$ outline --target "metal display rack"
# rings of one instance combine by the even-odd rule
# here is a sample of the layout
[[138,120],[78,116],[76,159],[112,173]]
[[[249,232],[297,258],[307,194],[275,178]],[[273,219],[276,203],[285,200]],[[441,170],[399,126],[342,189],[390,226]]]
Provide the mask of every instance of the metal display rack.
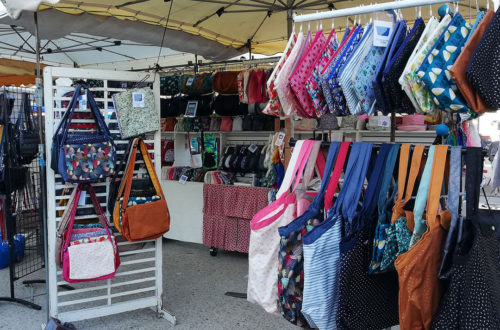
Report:
[[[69,191],[76,186],[61,182],[61,176],[47,166],[47,189],[48,263],[49,315],[65,321],[75,321],[105,316],[145,308],[152,308],[162,317],[175,324],[176,320],[174,316],[163,309],[162,238],[154,240],[138,242],[129,242],[122,239],[121,235],[116,234],[121,258],[121,264],[115,277],[107,280],[72,284],[75,290],[61,290],[60,286],[66,284],[62,277],[62,271],[57,268],[55,261],[56,226],[65,207],[64,203],[69,197],[70,192],[63,194],[65,187]],[[53,134],[65,110],[63,102],[69,102],[70,97],[64,97],[64,92],[73,91],[73,86],[59,86],[54,83],[56,78],[68,78],[74,80],[88,79],[99,83],[90,88],[111,132],[115,136],[118,158],[124,154],[128,141],[118,139],[119,131],[114,111],[111,94],[126,90],[122,88],[113,88],[109,85],[124,87],[120,84],[110,84],[110,82],[125,82],[129,85],[139,83],[152,83],[159,122],[160,116],[159,77],[152,73],[127,72],[51,67],[45,67],[44,72],[45,127],[45,144],[51,147]],[[157,160],[161,159],[160,138],[160,130],[146,137],[145,142],[153,146],[149,151],[152,154],[156,172],[161,174],[161,164]],[[93,183],[102,207],[105,208],[108,192],[107,182]],[[93,119],[74,119],[73,123],[93,123]],[[96,214],[84,215],[77,215],[76,219],[94,218]],[[88,199],[82,209],[91,209],[92,205]],[[51,153],[47,151],[47,164],[51,164]]]
[[[44,254],[44,245],[45,229],[40,211],[42,207],[41,200],[41,181],[38,155],[29,164],[21,163],[17,148],[12,141],[16,141],[20,126],[24,110],[25,102],[28,102],[29,111],[33,114],[33,123],[37,133],[37,113],[32,112],[36,108],[33,88],[3,87],[0,91],[2,96],[0,106],[2,115],[1,119],[3,131],[2,145],[3,151],[3,158],[1,162],[4,167],[3,192],[1,212],[3,216],[2,233],[3,239],[8,245],[10,297],[0,297],[0,301],[19,303],[40,311],[41,306],[15,296],[15,282],[45,267]],[[25,183],[19,186],[19,180]],[[16,171],[16,177],[12,176]]]

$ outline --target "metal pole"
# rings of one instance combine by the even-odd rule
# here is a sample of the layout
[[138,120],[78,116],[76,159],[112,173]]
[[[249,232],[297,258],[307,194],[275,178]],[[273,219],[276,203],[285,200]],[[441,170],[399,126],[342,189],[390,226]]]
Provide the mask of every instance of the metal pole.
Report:
[[[396,1],[390,2],[356,7],[322,12],[309,14],[297,15],[293,15],[293,19],[295,23],[317,20],[322,20],[340,17],[353,16],[383,11],[400,9],[416,7],[428,5],[449,3],[449,0],[404,0],[400,1]],[[457,0],[458,3],[465,0]]]
[[48,262],[47,221],[46,198],[46,175],[45,152],[44,135],[43,124],[44,124],[42,112],[43,97],[40,58],[40,42],[37,12],[35,12],[34,15],[36,44],[36,76],[37,74],[36,83],[36,90],[35,94],[38,120],[40,141],[39,146],[39,155],[40,185],[40,204],[39,208],[41,213],[43,231],[44,253],[45,276],[46,280],[45,290],[46,294],[46,318],[49,319],[49,292],[47,282],[49,277],[48,268]]

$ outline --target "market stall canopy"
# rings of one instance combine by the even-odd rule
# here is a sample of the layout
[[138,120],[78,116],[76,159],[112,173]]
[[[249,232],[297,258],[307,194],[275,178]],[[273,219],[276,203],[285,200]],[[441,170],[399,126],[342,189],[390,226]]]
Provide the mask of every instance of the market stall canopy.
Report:
[[[49,3],[44,2],[39,6],[40,25],[42,38],[60,38],[69,33],[84,33],[96,36],[103,36],[120,40],[128,40],[140,43],[159,46],[163,38],[164,26],[169,25],[165,32],[164,45],[174,50],[201,55],[209,60],[222,60],[236,56],[251,49],[253,53],[271,55],[282,51],[287,39],[287,15],[294,13],[301,14],[320,11],[341,9],[368,4],[366,1],[354,0],[108,0],[104,2],[75,0],[53,0]],[[20,20],[7,23],[21,26],[32,32],[34,31],[32,15],[21,15]],[[460,9],[464,17],[469,17],[469,4],[460,3]],[[411,21],[416,12],[412,9],[407,9],[403,11],[405,19]],[[20,1],[14,0],[1,0],[13,7]],[[338,18],[336,25],[345,27],[345,20]],[[421,11],[424,18],[429,17],[429,9]],[[478,2],[483,8],[487,1],[482,0]],[[434,6],[433,10],[436,15],[439,6]],[[329,27],[331,22],[322,22]],[[39,0],[31,0],[27,2],[39,2]]]

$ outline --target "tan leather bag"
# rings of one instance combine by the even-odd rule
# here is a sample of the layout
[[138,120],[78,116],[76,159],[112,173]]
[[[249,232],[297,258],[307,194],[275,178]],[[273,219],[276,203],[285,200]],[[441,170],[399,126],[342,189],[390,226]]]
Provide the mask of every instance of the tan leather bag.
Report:
[[494,15],[494,11],[489,10],[481,21],[458,57],[450,71],[451,75],[456,82],[457,86],[467,102],[474,112],[481,114],[490,109],[486,106],[472,84],[468,80],[466,74],[466,68],[475,50]]
[[[168,207],[146,146],[143,140],[136,138],[134,140],[126,170],[117,195],[113,216],[113,221],[116,229],[129,241],[151,240],[160,237],[169,230],[170,218]],[[128,206],[136,158],[138,149],[140,150],[149,176],[152,182],[157,195],[162,199],[147,203]],[[119,201],[123,197],[122,203]]]
[[395,264],[399,277],[399,310],[400,326],[401,330],[430,329],[432,319],[438,308],[441,293],[438,275],[441,262],[444,243],[451,218],[450,212],[446,210],[438,214],[440,198],[447,159],[448,146],[442,145],[435,147],[434,157],[425,217],[428,229],[417,243],[407,252],[397,258]]

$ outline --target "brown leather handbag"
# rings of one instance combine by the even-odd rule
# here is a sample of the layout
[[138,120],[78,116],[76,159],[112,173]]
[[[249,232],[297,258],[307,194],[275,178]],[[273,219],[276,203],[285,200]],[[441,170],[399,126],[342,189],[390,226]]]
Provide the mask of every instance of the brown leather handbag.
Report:
[[398,257],[395,264],[399,277],[399,310],[400,326],[401,330],[420,329],[430,329],[432,319],[438,308],[441,293],[438,275],[441,262],[444,243],[451,218],[450,212],[446,210],[438,214],[440,198],[447,159],[448,146],[444,145],[435,146],[433,165],[431,176],[425,217],[427,224],[427,230],[419,241],[407,252]]
[[494,11],[489,10],[479,24],[462,51],[455,62],[450,72],[451,75],[455,81],[460,91],[473,111],[480,114],[490,110],[484,103],[474,87],[468,80],[466,74],[466,68],[475,50],[494,15]]
[[239,71],[221,71],[214,74],[213,83],[213,90],[221,94],[238,94],[238,77]]
[[[131,150],[124,177],[121,182],[119,190],[116,199],[113,215],[113,221],[116,229],[129,241],[151,240],[160,237],[169,230],[170,220],[169,210],[151,159],[146,146],[142,139],[136,138],[133,142],[132,150]],[[156,192],[156,196],[141,198],[147,202],[141,203],[140,197],[130,197],[137,153],[139,148],[141,154],[149,176]]]

